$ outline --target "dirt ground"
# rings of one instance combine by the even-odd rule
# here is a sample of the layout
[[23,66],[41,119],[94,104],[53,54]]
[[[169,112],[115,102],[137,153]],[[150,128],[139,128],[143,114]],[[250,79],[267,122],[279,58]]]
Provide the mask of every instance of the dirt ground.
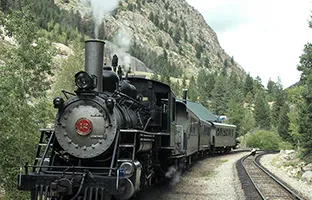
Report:
[[137,195],[136,199],[145,200],[179,200],[183,199],[192,200],[201,200],[206,199],[221,200],[240,200],[245,198],[238,178],[235,166],[235,162],[248,153],[244,153],[235,153],[207,158],[196,162],[192,167],[179,176],[175,177],[171,183],[153,187]]

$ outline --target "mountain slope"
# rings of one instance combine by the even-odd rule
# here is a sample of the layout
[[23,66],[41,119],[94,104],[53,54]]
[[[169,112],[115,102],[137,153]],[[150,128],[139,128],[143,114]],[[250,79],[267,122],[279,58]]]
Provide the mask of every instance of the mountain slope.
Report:
[[[233,71],[243,76],[247,73],[220,47],[216,34],[205,21],[202,15],[184,0],[128,0],[119,2],[118,7],[113,10],[112,14],[103,13],[103,22],[98,29],[104,33],[100,33],[99,39],[106,39],[117,42],[122,40],[126,43],[125,47],[122,41],[118,46],[123,50],[127,52],[141,60],[152,70],[162,73],[168,65],[172,68],[166,72],[172,73],[173,76],[179,77],[182,73],[188,76],[197,75],[200,68],[204,68],[211,72],[219,72],[225,69],[228,71]],[[92,13],[91,4],[94,7],[93,1],[78,2],[77,0],[70,0],[68,3],[58,2],[61,8],[78,10],[87,19],[92,19]],[[161,62],[155,64],[155,57],[160,58]],[[129,64],[132,69],[137,68],[130,62]],[[115,38],[119,35],[119,41]],[[110,54],[115,53],[112,49]],[[101,26],[105,27],[104,31]],[[141,69],[145,67],[138,67]]]

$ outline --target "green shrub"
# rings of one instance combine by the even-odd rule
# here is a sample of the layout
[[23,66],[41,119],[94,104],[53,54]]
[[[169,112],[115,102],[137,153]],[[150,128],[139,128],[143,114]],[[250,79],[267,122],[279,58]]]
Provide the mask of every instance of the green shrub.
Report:
[[286,150],[293,149],[294,148],[292,144],[291,143],[282,141],[282,142],[279,143],[279,149],[280,149],[283,150],[281,149]]
[[262,150],[278,150],[279,148],[279,144],[281,141],[281,140],[277,134],[276,132],[270,131],[260,130],[260,131],[254,134],[251,134],[247,135],[246,143],[247,147],[258,148]]

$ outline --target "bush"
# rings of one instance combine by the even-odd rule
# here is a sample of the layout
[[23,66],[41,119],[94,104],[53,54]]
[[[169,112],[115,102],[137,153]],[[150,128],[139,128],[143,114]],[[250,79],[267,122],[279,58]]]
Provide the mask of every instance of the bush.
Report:
[[293,149],[294,148],[292,144],[291,143],[282,141],[282,142],[279,143],[279,149],[280,149],[283,150],[281,149],[286,150]]
[[281,141],[281,140],[277,134],[276,132],[270,131],[260,130],[260,131],[254,134],[251,134],[247,135],[246,143],[247,147],[258,148],[262,150],[278,150],[279,148],[279,144]]

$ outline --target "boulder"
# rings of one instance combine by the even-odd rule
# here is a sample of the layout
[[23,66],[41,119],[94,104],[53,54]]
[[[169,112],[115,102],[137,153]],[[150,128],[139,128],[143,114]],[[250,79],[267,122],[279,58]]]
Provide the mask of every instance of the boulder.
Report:
[[65,56],[68,56],[73,54],[73,50],[67,46],[61,43],[52,43],[53,45],[56,49],[58,54]]
[[308,164],[304,166],[303,165],[303,170],[306,171],[312,171],[312,163],[310,163]]
[[279,157],[283,160],[291,160],[295,158],[296,157],[296,153],[295,150],[282,150],[280,151],[280,155]]
[[312,171],[308,171],[304,172],[304,174],[302,176],[302,180],[306,182],[312,182]]

